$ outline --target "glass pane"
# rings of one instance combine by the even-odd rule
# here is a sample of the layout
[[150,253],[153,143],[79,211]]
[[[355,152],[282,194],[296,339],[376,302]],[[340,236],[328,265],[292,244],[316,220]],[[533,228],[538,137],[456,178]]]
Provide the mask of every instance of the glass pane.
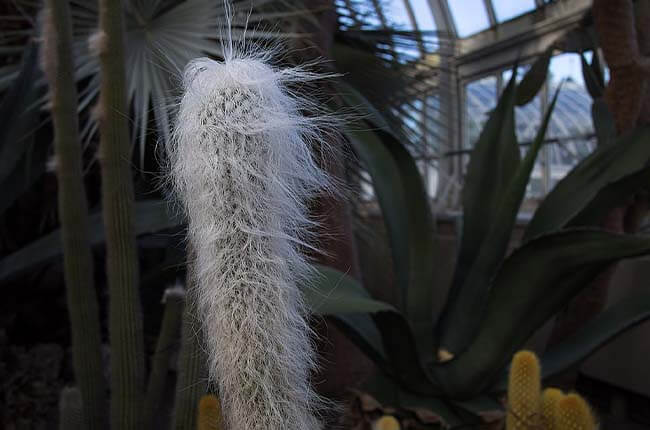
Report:
[[413,27],[411,24],[406,7],[404,2],[409,0],[391,0],[384,3],[383,10],[386,18],[392,27],[402,30],[407,30],[412,31]]
[[496,106],[497,98],[497,80],[495,76],[490,76],[467,84],[466,89],[466,114],[465,137],[464,148],[468,149],[472,147],[478,138],[482,129],[484,124],[487,120],[489,112]]
[[594,132],[591,114],[591,108],[592,100],[585,87],[581,67],[581,62],[578,54],[562,54],[552,58],[549,71],[549,98],[553,95],[557,89],[560,82],[564,80],[551,120],[546,138],[551,140],[549,147],[549,159],[550,167],[549,190],[574,166],[595,149],[595,142],[592,136]]
[[496,17],[498,21],[505,21],[535,9],[535,0],[492,0],[492,3],[495,10]]
[[489,21],[483,0],[447,0],[454,19],[457,31],[459,37],[465,37],[469,35],[483,30],[489,28]]
[[410,0],[415,16],[419,31],[428,31],[435,30],[436,28],[432,12],[429,5],[428,0]]

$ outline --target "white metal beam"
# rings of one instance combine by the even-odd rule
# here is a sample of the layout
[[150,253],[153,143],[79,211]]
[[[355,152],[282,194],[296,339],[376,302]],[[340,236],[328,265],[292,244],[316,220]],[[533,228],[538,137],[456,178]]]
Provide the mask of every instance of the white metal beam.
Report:
[[497,28],[492,28],[463,39],[459,39],[457,43],[457,62],[460,80],[474,79],[483,75],[511,66],[517,60],[523,62],[537,55],[542,52],[568,30],[578,25],[586,12],[591,6],[591,0],[559,0],[548,4],[541,9],[537,9],[501,24]]

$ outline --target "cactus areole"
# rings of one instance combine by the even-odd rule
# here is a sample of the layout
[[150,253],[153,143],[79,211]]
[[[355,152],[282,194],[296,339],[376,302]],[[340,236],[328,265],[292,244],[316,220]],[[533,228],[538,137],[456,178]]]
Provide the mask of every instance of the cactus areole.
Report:
[[307,320],[308,314],[300,290],[310,269],[299,248],[308,244],[313,224],[307,214],[307,201],[327,185],[327,176],[315,163],[310,149],[326,119],[302,116],[299,111],[305,107],[313,111],[313,104],[295,95],[286,85],[318,78],[303,68],[275,69],[258,57],[228,58],[223,62],[200,58],[188,64],[184,76],[184,93],[180,103],[173,139],[168,148],[170,181],[188,219],[188,239],[196,254],[193,265],[197,282],[195,299],[203,326],[210,378],[218,387],[227,428],[231,430],[314,430],[322,428],[316,413],[322,405],[310,384],[310,372],[314,365],[314,353]]

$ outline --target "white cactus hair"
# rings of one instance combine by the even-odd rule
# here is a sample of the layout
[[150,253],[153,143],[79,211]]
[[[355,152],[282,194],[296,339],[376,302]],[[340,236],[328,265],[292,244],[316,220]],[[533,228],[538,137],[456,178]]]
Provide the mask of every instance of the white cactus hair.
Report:
[[308,324],[309,314],[299,290],[306,285],[310,267],[299,249],[308,245],[315,222],[309,218],[307,205],[310,198],[330,187],[331,181],[315,161],[311,150],[314,143],[323,148],[322,131],[333,123],[332,116],[302,116],[303,109],[318,113],[317,104],[288,89],[293,84],[323,78],[305,67],[275,68],[268,64],[269,52],[234,48],[231,42],[224,50],[226,58],[223,62],[202,58],[192,61],[186,68],[183,81],[184,92],[180,102],[174,132],[167,149],[170,183],[188,219],[188,238],[194,255],[192,265],[197,282],[194,292],[209,360],[210,380],[217,383],[228,430],[317,430],[322,427],[319,416],[326,403],[312,389],[310,381],[315,364],[313,337]]

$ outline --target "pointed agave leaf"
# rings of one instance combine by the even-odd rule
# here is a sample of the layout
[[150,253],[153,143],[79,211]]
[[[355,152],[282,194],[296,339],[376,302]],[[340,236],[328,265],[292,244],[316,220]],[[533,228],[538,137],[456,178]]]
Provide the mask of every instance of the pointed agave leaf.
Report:
[[352,278],[337,270],[326,266],[313,264],[314,272],[308,287],[304,289],[303,293],[311,311],[318,314],[329,315],[356,313],[376,313],[382,311],[397,312],[391,305],[372,299],[366,290]]
[[580,55],[582,68],[582,72],[586,87],[589,93],[594,100],[602,97],[604,92],[604,84],[602,76],[598,76],[600,67],[598,60],[598,55],[594,52],[594,59],[591,65],[585,60],[584,53]]
[[[61,245],[60,230],[57,229],[4,258],[0,262],[0,282],[5,280],[37,265],[49,262],[61,255],[62,251]],[[180,224],[180,220],[170,214],[166,202],[158,200],[149,200],[135,203],[135,230],[137,235],[151,233],[174,227]],[[91,245],[97,245],[103,243],[105,237],[101,213],[95,213],[89,217],[90,230],[89,232]]]
[[596,230],[565,230],[532,240],[514,252],[505,262],[493,282],[480,330],[468,348],[455,359],[434,367],[435,377],[442,381],[447,393],[463,398],[471,396],[485,389],[497,379],[511,357],[537,329],[564,306],[610,263],[620,260],[650,253],[650,239],[628,235],[622,235]]
[[603,97],[598,99],[594,100],[591,110],[592,114],[592,120],[599,147],[600,146],[606,145],[614,141],[616,137],[616,124],[613,116]]
[[440,323],[441,334],[440,345],[453,353],[459,351],[468,341],[468,337],[475,322],[469,322],[470,326],[466,325],[470,309],[466,308],[470,293],[463,291],[466,279],[476,261],[493,226],[501,222],[501,208],[503,204],[504,192],[510,185],[520,165],[520,154],[515,135],[514,122],[515,84],[515,72],[486,124],[472,153],[465,181],[463,200],[463,227],[460,252],[453,282]]
[[407,196],[405,195],[399,168],[392,155],[375,132],[369,130],[373,127],[364,122],[360,122],[358,126],[365,125],[366,130],[349,130],[345,132],[359,158],[371,177],[382,212],[389,236],[390,245],[392,249],[393,262],[396,279],[396,285],[400,289],[401,305],[404,306],[406,302],[407,287],[409,283],[409,229],[408,220],[403,210],[406,206]]
[[597,226],[612,209],[627,204],[631,196],[641,190],[647,190],[650,186],[650,167],[646,167],[615,182],[609,184],[602,188],[598,193],[568,224],[568,226],[577,227]]
[[[355,280],[341,272],[331,268],[314,264],[315,273],[310,286],[303,291],[311,310],[316,313],[332,315],[345,334],[353,341],[387,374],[402,386],[420,393],[429,394],[437,393],[419,360],[416,346],[407,322],[391,305],[371,299],[365,289]],[[369,318],[368,313],[372,314],[375,323]]]
[[551,46],[539,56],[525,75],[517,88],[516,95],[516,106],[522,106],[532,101],[543,85],[546,81],[549,65],[553,50],[553,47]]
[[650,319],[650,294],[647,290],[645,285],[639,286],[640,291],[634,293],[616,303],[589,321],[572,336],[561,343],[550,348],[542,357],[542,365],[543,377],[552,376],[562,371],[586,358],[592,353],[625,331]]
[[[406,197],[406,205],[400,212],[405,213],[408,226],[409,265],[408,282],[406,296],[405,313],[415,337],[420,352],[426,361],[431,360],[434,350],[433,339],[434,331],[433,308],[433,297],[435,278],[436,249],[434,240],[436,227],[428,196],[420,173],[413,158],[401,142],[392,135],[384,132],[378,132],[393,157],[398,167]],[[390,208],[390,210],[400,210],[400,208]]]
[[560,181],[539,206],[528,226],[524,236],[524,242],[541,235],[561,229],[591,201],[603,187],[622,178],[631,172],[637,171],[645,165],[650,155],[650,129],[646,127],[635,130],[629,134],[617,138],[614,142],[597,148],[594,152],[577,165],[567,176]]

